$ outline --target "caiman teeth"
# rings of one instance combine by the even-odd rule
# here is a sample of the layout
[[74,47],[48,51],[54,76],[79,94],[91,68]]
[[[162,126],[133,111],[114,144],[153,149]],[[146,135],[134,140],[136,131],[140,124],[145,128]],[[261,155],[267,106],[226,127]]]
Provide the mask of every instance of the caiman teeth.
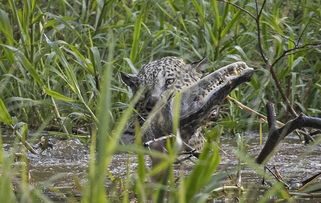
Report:
[[242,67],[237,67],[233,69],[228,71],[229,70],[224,70],[220,78],[219,79],[219,80],[224,79],[222,80],[226,80],[227,77],[233,76],[237,76],[241,75],[242,71],[246,68]]
[[213,82],[213,85],[214,89],[220,86],[226,82],[227,81],[231,79],[231,77],[236,77],[242,75],[242,74],[247,68],[247,66],[242,64],[238,64],[233,67],[227,68],[219,72],[218,75],[217,79]]
[[237,75],[235,76],[240,75],[240,71],[238,71],[235,69],[233,73],[233,75]]

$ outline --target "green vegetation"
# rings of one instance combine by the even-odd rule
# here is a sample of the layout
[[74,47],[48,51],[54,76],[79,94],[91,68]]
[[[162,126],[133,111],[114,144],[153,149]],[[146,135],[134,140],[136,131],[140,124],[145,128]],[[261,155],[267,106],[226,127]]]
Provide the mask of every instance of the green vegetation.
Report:
[[[321,73],[320,44],[321,12],[319,0],[281,1],[250,0],[234,1],[234,5],[223,1],[183,0],[152,1],[54,0],[18,0],[0,1],[0,120],[2,127],[11,127],[24,141],[28,129],[50,130],[54,129],[63,132],[65,136],[72,136],[73,130],[82,128],[90,131],[91,159],[88,175],[89,183],[84,189],[82,200],[86,202],[103,202],[115,198],[112,191],[106,191],[104,175],[114,153],[119,150],[123,150],[117,143],[123,129],[129,119],[139,95],[134,98],[120,80],[119,71],[132,72],[148,61],[169,55],[179,56],[190,62],[198,60],[206,56],[212,64],[208,72],[234,61],[242,60],[257,70],[249,85],[243,85],[230,95],[236,99],[260,112],[264,112],[264,106],[269,99],[277,105],[279,119],[293,118],[296,112],[303,112],[311,116],[321,116]],[[212,195],[212,191],[220,187],[220,181],[227,175],[220,173],[213,175],[219,163],[219,154],[215,142],[209,142],[190,176],[180,178],[177,184],[173,172],[173,163],[176,159],[175,149],[167,155],[151,152],[166,161],[149,173],[144,165],[143,154],[152,153],[138,145],[130,147],[126,150],[138,154],[138,169],[133,180],[129,175],[122,180],[122,190],[117,192],[117,200],[127,202],[135,195],[139,202],[151,198],[156,201],[165,198],[173,202],[194,200],[204,201]],[[15,195],[11,183],[13,175],[10,169],[13,158],[4,156],[1,146],[0,155],[0,199],[9,202],[29,200],[50,200],[36,187],[32,187],[27,183],[25,167],[21,171],[21,186],[19,194]],[[222,128],[234,131],[257,129],[258,118],[245,112],[230,103],[222,109],[223,118],[218,126],[209,133],[217,137]],[[169,182],[166,186],[145,184],[145,181],[152,175],[170,165]],[[274,195],[283,198],[289,198],[279,184],[275,184],[266,195]],[[251,167],[260,170],[254,163],[246,162]],[[241,160],[246,156],[240,152]],[[96,147],[98,156],[94,156]]]

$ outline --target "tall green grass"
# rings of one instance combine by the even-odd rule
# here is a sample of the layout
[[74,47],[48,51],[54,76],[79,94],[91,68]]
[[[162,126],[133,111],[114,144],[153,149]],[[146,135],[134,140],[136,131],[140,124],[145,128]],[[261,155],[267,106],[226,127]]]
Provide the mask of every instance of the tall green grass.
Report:
[[[106,202],[112,194],[107,192],[104,186],[107,167],[118,148],[118,139],[132,112],[139,95],[134,96],[122,83],[119,76],[119,71],[130,72],[140,69],[141,65],[151,60],[169,55],[179,56],[191,62],[206,56],[212,63],[208,72],[234,61],[243,60],[256,69],[256,73],[249,85],[243,85],[230,95],[259,111],[264,111],[264,105],[268,99],[276,103],[280,118],[288,118],[287,108],[275,86],[270,74],[265,68],[258,48],[257,29],[253,18],[238,8],[220,1],[186,0],[166,1],[83,1],[53,0],[39,1],[32,0],[18,1],[9,0],[0,2],[0,119],[1,125],[15,128],[15,124],[21,122],[29,124],[29,128],[35,129],[44,124],[47,129],[59,129],[67,136],[72,134],[72,128],[86,128],[91,134],[91,160],[88,175],[88,185],[84,189],[83,202]],[[220,187],[218,183],[223,174],[213,175],[219,163],[219,154],[215,142],[209,142],[189,177],[180,177],[178,183],[174,182],[172,165],[177,155],[175,152],[166,155],[147,151],[138,145],[129,147],[127,151],[138,153],[139,161],[136,177],[133,182],[130,176],[123,178],[125,188],[119,200],[127,203],[134,194],[140,201],[164,199],[183,202],[192,200],[205,201],[214,189]],[[272,63],[284,50],[293,48],[297,44],[302,45],[320,41],[321,14],[318,1],[267,1],[260,20],[263,50]],[[291,103],[298,112],[303,112],[312,116],[320,116],[321,97],[321,76],[320,48],[304,49],[281,59],[275,67],[278,78]],[[220,126],[235,131],[257,127],[258,119],[244,113],[230,104],[224,104],[222,110]],[[170,173],[169,185],[152,185],[157,192],[153,192],[145,182],[154,172],[146,173],[143,156],[150,153],[165,160],[157,170],[169,167]],[[0,156],[2,174],[0,178],[1,192],[0,198],[9,202],[15,201],[9,172],[10,159]],[[256,16],[255,0],[234,1],[239,6]],[[274,194],[282,194],[278,185],[270,191]],[[47,200],[38,190],[33,190],[37,197]],[[30,193],[25,193],[27,199],[34,200]],[[263,1],[257,1],[261,7]],[[139,125],[136,134],[140,134]]]

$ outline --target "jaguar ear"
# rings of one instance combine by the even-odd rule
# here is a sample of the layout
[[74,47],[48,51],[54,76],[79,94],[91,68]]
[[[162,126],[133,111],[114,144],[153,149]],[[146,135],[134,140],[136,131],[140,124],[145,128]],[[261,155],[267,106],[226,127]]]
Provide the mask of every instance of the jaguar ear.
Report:
[[132,89],[132,90],[137,89],[138,85],[138,79],[136,75],[134,74],[128,74],[121,72],[121,78],[124,83]]
[[195,62],[194,62],[191,64],[192,68],[196,70],[197,72],[202,73],[205,71],[209,64],[208,61],[207,57],[204,58],[199,61]]

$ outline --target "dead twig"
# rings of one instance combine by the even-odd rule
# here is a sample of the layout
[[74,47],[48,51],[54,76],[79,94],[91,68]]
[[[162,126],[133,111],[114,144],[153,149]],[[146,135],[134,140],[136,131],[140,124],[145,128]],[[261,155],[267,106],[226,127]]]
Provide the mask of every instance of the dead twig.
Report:
[[289,192],[289,194],[295,198],[311,198],[309,199],[317,198],[321,198],[321,193],[310,193],[294,192]]
[[308,186],[310,185],[321,176],[321,172],[318,173],[302,181],[301,182],[299,185],[300,187],[297,189],[301,191],[303,190]]
[[276,115],[275,110],[273,104],[274,103],[268,102],[266,106],[267,111],[268,113],[266,114],[271,115],[267,117],[268,125],[268,126],[270,130],[270,131],[274,131],[276,128]]
[[149,147],[152,143],[157,142],[163,141],[170,138],[177,137],[175,135],[171,134],[167,136],[164,136],[150,140],[146,142],[143,144],[145,147]]
[[[260,164],[267,161],[280,142],[282,140],[289,134],[295,130],[298,129],[308,127],[312,128],[321,129],[321,118],[311,117],[302,114],[300,115],[294,119],[287,122],[283,127],[277,128],[271,128],[269,132],[269,136],[264,146],[256,160],[257,163]],[[273,105],[268,105],[267,109],[268,108],[273,108],[269,110],[268,111],[268,117],[272,117],[267,120],[269,121],[273,121],[275,116],[271,113],[275,111]],[[269,124],[269,126],[273,126],[273,124]]]
[[306,48],[310,49],[313,48],[321,47],[321,42],[318,42],[314,43],[310,43],[299,46],[297,44],[294,48],[283,51],[281,55],[278,57],[276,59],[271,65],[271,67],[274,67],[283,57],[294,54],[298,52],[307,50]]
[[[229,96],[228,96],[225,98],[232,102],[236,105],[240,107],[242,109],[255,114],[259,117],[266,122],[268,122],[268,118],[264,115],[258,112],[243,104],[237,100]],[[318,130],[314,132],[310,135],[304,131],[299,129],[297,129],[294,131],[298,134],[297,135],[305,134],[303,135],[309,137],[305,139],[309,139],[313,141],[315,140],[312,137],[313,135],[320,134],[320,130]],[[285,125],[285,124],[277,120],[275,120],[276,125],[279,127],[281,127]]]
[[[267,122],[267,117],[264,115],[258,112],[243,104],[237,100],[229,96],[228,96],[225,98],[232,102],[236,105],[240,107],[240,108],[249,112],[252,113],[256,114],[258,116],[263,120]],[[276,121],[276,125],[280,127],[284,126],[285,124],[279,121]]]
[[[289,111],[293,117],[297,117],[298,113],[295,111],[283,89],[279,80],[274,70],[274,68],[278,62],[286,56],[287,56],[300,52],[308,50],[312,48],[319,47],[321,46],[321,42],[310,43],[299,46],[299,44],[303,35],[304,31],[305,33],[306,26],[300,35],[296,43],[294,43],[296,47],[286,50],[284,50],[280,56],[279,56],[272,62],[266,57],[263,46],[262,42],[260,21],[263,10],[265,5],[267,1],[265,0],[263,2],[260,8],[259,9],[259,5],[258,0],[255,0],[256,16],[255,16],[249,11],[234,3],[223,0],[217,0],[217,1],[232,5],[233,6],[239,9],[247,14],[252,18],[255,20],[257,29],[257,36],[259,51],[259,53],[265,65],[265,68],[268,69],[271,74],[273,80],[274,80],[276,87],[285,103]],[[309,142],[311,140],[311,136],[309,136],[308,132],[304,131],[300,131],[303,132],[304,136],[306,142]]]
[[265,166],[265,169],[269,171],[270,175],[271,173],[272,175],[277,181],[282,183],[283,184],[287,187],[289,187],[289,186],[278,174],[274,172],[269,168]]
[[[275,83],[277,88],[280,93],[282,98],[285,102],[292,116],[298,116],[297,112],[295,111],[290,102],[288,98],[282,88],[280,83],[274,70],[275,65],[284,57],[287,56],[303,51],[307,50],[312,48],[321,47],[321,42],[317,42],[315,43],[311,43],[305,44],[301,46],[295,45],[295,47],[294,48],[283,51],[283,53],[275,59],[273,63],[268,63],[270,62],[266,61],[266,66],[269,70]],[[306,135],[308,133],[305,133],[305,137]]]
[[232,191],[230,190],[235,191],[233,190],[242,191],[243,193],[244,189],[245,188],[241,187],[232,185],[233,186],[225,186],[224,184],[224,186],[217,188],[211,191],[214,192],[221,192]]
[[266,2],[266,0],[264,0],[264,1],[259,11],[258,5],[258,1],[257,0],[255,1],[256,9],[257,14],[255,19],[257,28],[257,35],[259,50],[260,54],[262,58],[266,65],[267,63],[268,65],[268,59],[265,55],[263,48],[263,47],[261,39],[261,35],[260,20],[262,12]]

